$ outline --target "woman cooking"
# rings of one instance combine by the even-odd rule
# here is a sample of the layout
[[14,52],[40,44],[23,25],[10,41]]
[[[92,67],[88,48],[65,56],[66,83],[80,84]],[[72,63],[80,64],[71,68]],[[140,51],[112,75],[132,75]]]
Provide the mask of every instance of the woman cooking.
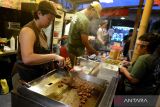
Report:
[[[19,44],[20,48],[18,50],[18,59],[15,64],[13,70],[14,74],[17,71],[20,77],[20,80],[22,80],[26,82],[28,82],[41,76],[52,70],[52,62],[56,60],[59,61],[59,64],[64,64],[64,58],[58,55],[51,53],[50,54],[49,48],[47,44],[47,40],[46,36],[43,31],[42,28],[44,28],[48,27],[54,18],[54,17],[58,18],[62,17],[58,15],[56,11],[56,5],[54,2],[46,1],[41,1],[38,6],[38,8],[34,15],[34,19],[23,27],[20,32],[19,37]],[[13,81],[13,86],[15,82],[16,83],[17,82]]]

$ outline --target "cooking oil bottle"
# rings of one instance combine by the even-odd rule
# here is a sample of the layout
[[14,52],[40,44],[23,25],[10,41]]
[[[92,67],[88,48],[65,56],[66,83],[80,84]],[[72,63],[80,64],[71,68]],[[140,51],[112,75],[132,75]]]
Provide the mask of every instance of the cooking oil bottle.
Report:
[[7,94],[9,91],[9,89],[6,79],[0,79],[0,84],[2,89],[1,94]]

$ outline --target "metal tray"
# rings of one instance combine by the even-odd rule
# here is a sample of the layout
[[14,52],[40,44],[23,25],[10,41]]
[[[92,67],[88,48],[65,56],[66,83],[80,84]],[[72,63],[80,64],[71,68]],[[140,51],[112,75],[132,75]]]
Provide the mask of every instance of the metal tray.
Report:
[[[61,74],[57,73],[54,72],[56,71],[52,71],[47,74],[37,79],[30,82],[28,86],[30,86],[29,88],[25,87],[25,89],[34,93],[38,94],[53,100],[60,103],[64,104],[67,106],[69,105],[63,102],[63,100],[58,100],[53,97],[52,96],[53,92],[66,92],[65,88],[66,89],[68,89],[67,86],[66,86],[61,89],[57,90],[56,87],[56,83],[57,83],[63,79],[61,78],[65,77]],[[99,79],[95,77],[88,75],[87,75],[83,73],[77,73],[79,74],[75,75],[81,79],[96,85],[96,86],[101,88],[101,91],[98,93],[96,97],[97,97],[95,102],[93,102],[95,106],[96,107],[100,102],[104,94],[108,87],[108,82],[105,80]],[[23,94],[22,90],[21,89],[21,94]],[[88,105],[86,106],[82,106],[85,107],[89,107]],[[93,105],[93,103],[91,107],[95,107]],[[75,106],[73,107],[77,107],[79,106]],[[71,90],[70,88],[69,90]],[[31,95],[30,97],[32,97]]]
[[99,64],[100,63],[92,60],[86,59],[82,57],[78,57],[78,62],[77,60],[78,64],[78,67],[79,65],[82,69],[82,73],[83,72],[86,74],[92,74],[92,72]]

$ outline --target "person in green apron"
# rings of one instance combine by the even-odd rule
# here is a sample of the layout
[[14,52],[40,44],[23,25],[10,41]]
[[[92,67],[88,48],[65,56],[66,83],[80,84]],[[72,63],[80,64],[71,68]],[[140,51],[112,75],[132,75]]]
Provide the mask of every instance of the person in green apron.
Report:
[[64,58],[58,55],[51,53],[50,54],[49,48],[47,44],[47,38],[45,34],[42,29],[48,27],[54,18],[60,18],[61,16],[57,14],[56,4],[54,2],[46,1],[41,1],[38,6],[38,8],[34,15],[34,19],[24,26],[21,30],[19,36],[19,47],[17,55],[18,57],[16,62],[13,68],[13,74],[17,74],[19,77],[16,78],[16,75],[14,79],[14,75],[13,77],[13,88],[15,83],[16,84],[17,84],[16,80],[18,80],[18,78],[23,81],[28,82],[33,80],[45,74],[53,69],[52,66],[52,62],[56,60],[63,66],[64,62]]
[[89,32],[89,24],[91,20],[96,18],[100,18],[100,13],[102,9],[102,8],[99,2],[95,1],[91,3],[88,8],[76,13],[72,18],[71,22],[70,27],[67,44],[67,47],[68,51],[72,66],[74,65],[76,61],[75,62],[76,57],[84,55],[85,51],[85,47],[87,51],[87,52],[89,55],[94,54],[98,54],[98,52],[90,45],[88,40]]

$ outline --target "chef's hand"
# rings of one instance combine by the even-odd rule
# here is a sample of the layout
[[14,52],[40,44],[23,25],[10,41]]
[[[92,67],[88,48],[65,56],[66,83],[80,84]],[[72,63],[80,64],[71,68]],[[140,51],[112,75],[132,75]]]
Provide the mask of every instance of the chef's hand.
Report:
[[65,62],[65,58],[58,55],[55,55],[54,61],[55,60],[59,62],[58,64],[60,67],[64,67],[66,65]]

